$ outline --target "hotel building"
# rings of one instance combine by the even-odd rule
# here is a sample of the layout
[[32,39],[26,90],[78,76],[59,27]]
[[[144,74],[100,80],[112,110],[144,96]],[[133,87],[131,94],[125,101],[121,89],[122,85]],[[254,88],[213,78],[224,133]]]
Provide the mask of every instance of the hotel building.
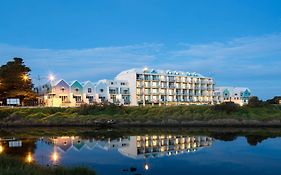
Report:
[[143,69],[135,69],[127,70],[122,72],[116,76],[116,80],[124,80],[128,81],[130,92],[131,101],[130,105],[134,106],[143,105],[171,105],[194,104],[213,104],[213,97],[214,83],[213,79],[209,77],[205,77],[200,74],[196,73],[183,72],[179,71],[159,70],[145,68]]
[[251,91],[249,88],[243,87],[216,87],[215,89],[214,102],[215,104],[219,104],[225,102],[233,102],[242,106],[246,104],[248,104],[249,99],[251,95]]

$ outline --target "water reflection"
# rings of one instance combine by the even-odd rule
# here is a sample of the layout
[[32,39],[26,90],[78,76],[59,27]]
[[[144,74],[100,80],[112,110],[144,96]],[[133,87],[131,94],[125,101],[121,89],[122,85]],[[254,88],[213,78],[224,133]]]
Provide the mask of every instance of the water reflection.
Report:
[[[36,138],[24,138],[20,139],[16,138],[1,138],[0,143],[0,153],[4,152],[10,154],[21,156],[26,162],[30,163],[34,161],[34,160],[42,164],[51,165],[58,165],[63,156],[70,152],[74,151],[78,152],[84,149],[90,150],[101,149],[105,151],[116,150],[120,155],[135,159],[144,159],[165,156],[172,156],[197,151],[198,149],[212,145],[213,140],[211,137],[203,136],[194,136],[172,135],[146,135],[142,136],[126,136],[112,139],[108,138],[94,139],[96,138],[84,138],[77,136],[46,137]],[[144,163],[144,169],[148,171],[149,165]],[[42,152],[36,151],[36,149],[44,151]]]
[[281,131],[277,130],[274,134],[267,132],[246,132],[242,135],[236,132],[184,132],[173,131],[167,132],[151,131],[145,132],[127,133],[114,130],[110,131],[90,131],[79,133],[78,136],[70,136],[75,133],[70,133],[64,134],[69,136],[36,137],[31,135],[23,135],[26,137],[4,137],[0,138],[0,155],[4,154],[17,156],[27,163],[31,163],[36,162],[45,166],[84,166],[95,169],[99,175],[115,174],[113,175],[134,174],[186,174],[187,170],[190,174],[244,174],[268,174],[276,174],[280,171],[281,151],[279,145],[281,145]]

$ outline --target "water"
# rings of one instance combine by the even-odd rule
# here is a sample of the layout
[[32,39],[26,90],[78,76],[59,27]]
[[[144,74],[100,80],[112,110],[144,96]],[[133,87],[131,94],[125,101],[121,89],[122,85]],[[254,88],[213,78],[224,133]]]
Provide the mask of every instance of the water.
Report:
[[59,165],[68,166],[84,166],[95,169],[98,175],[125,175],[148,174],[152,175],[189,174],[262,174],[280,174],[281,168],[281,130],[277,129],[205,129],[161,129],[153,128],[145,129],[141,128],[131,129],[105,129],[99,130],[74,128],[74,129],[51,128],[47,129],[20,129],[16,131],[12,129],[0,130],[0,154],[16,155],[26,162],[36,162],[44,166],[55,166]]

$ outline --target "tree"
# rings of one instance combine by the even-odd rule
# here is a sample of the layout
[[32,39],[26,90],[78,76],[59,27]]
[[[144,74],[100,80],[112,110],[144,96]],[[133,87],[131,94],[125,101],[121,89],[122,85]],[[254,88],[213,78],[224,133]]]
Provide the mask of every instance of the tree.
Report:
[[250,97],[248,102],[248,106],[253,107],[260,107],[264,105],[264,102],[261,100],[256,96],[251,96],[253,97]]
[[32,81],[29,77],[31,69],[25,65],[22,58],[14,58],[13,61],[10,61],[0,67],[0,101],[3,101],[3,103],[6,103],[6,99],[9,98],[19,98],[22,103],[35,99],[36,97],[35,93],[32,90],[33,86]]
[[272,104],[280,104],[281,98],[281,96],[276,96],[272,99],[270,99],[266,101],[267,103]]

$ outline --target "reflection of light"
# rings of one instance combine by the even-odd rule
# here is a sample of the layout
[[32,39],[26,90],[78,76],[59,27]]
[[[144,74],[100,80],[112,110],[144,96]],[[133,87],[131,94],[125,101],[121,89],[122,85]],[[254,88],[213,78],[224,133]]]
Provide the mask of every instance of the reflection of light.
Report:
[[26,161],[27,163],[31,163],[33,161],[33,157],[32,157],[31,153],[28,153],[27,158],[26,156]]
[[58,159],[59,157],[57,152],[54,152],[52,155],[52,159],[54,162],[58,161]]
[[0,155],[4,150],[4,148],[1,144],[0,147]]
[[144,169],[147,170],[149,169],[149,165],[146,163],[145,162]]

